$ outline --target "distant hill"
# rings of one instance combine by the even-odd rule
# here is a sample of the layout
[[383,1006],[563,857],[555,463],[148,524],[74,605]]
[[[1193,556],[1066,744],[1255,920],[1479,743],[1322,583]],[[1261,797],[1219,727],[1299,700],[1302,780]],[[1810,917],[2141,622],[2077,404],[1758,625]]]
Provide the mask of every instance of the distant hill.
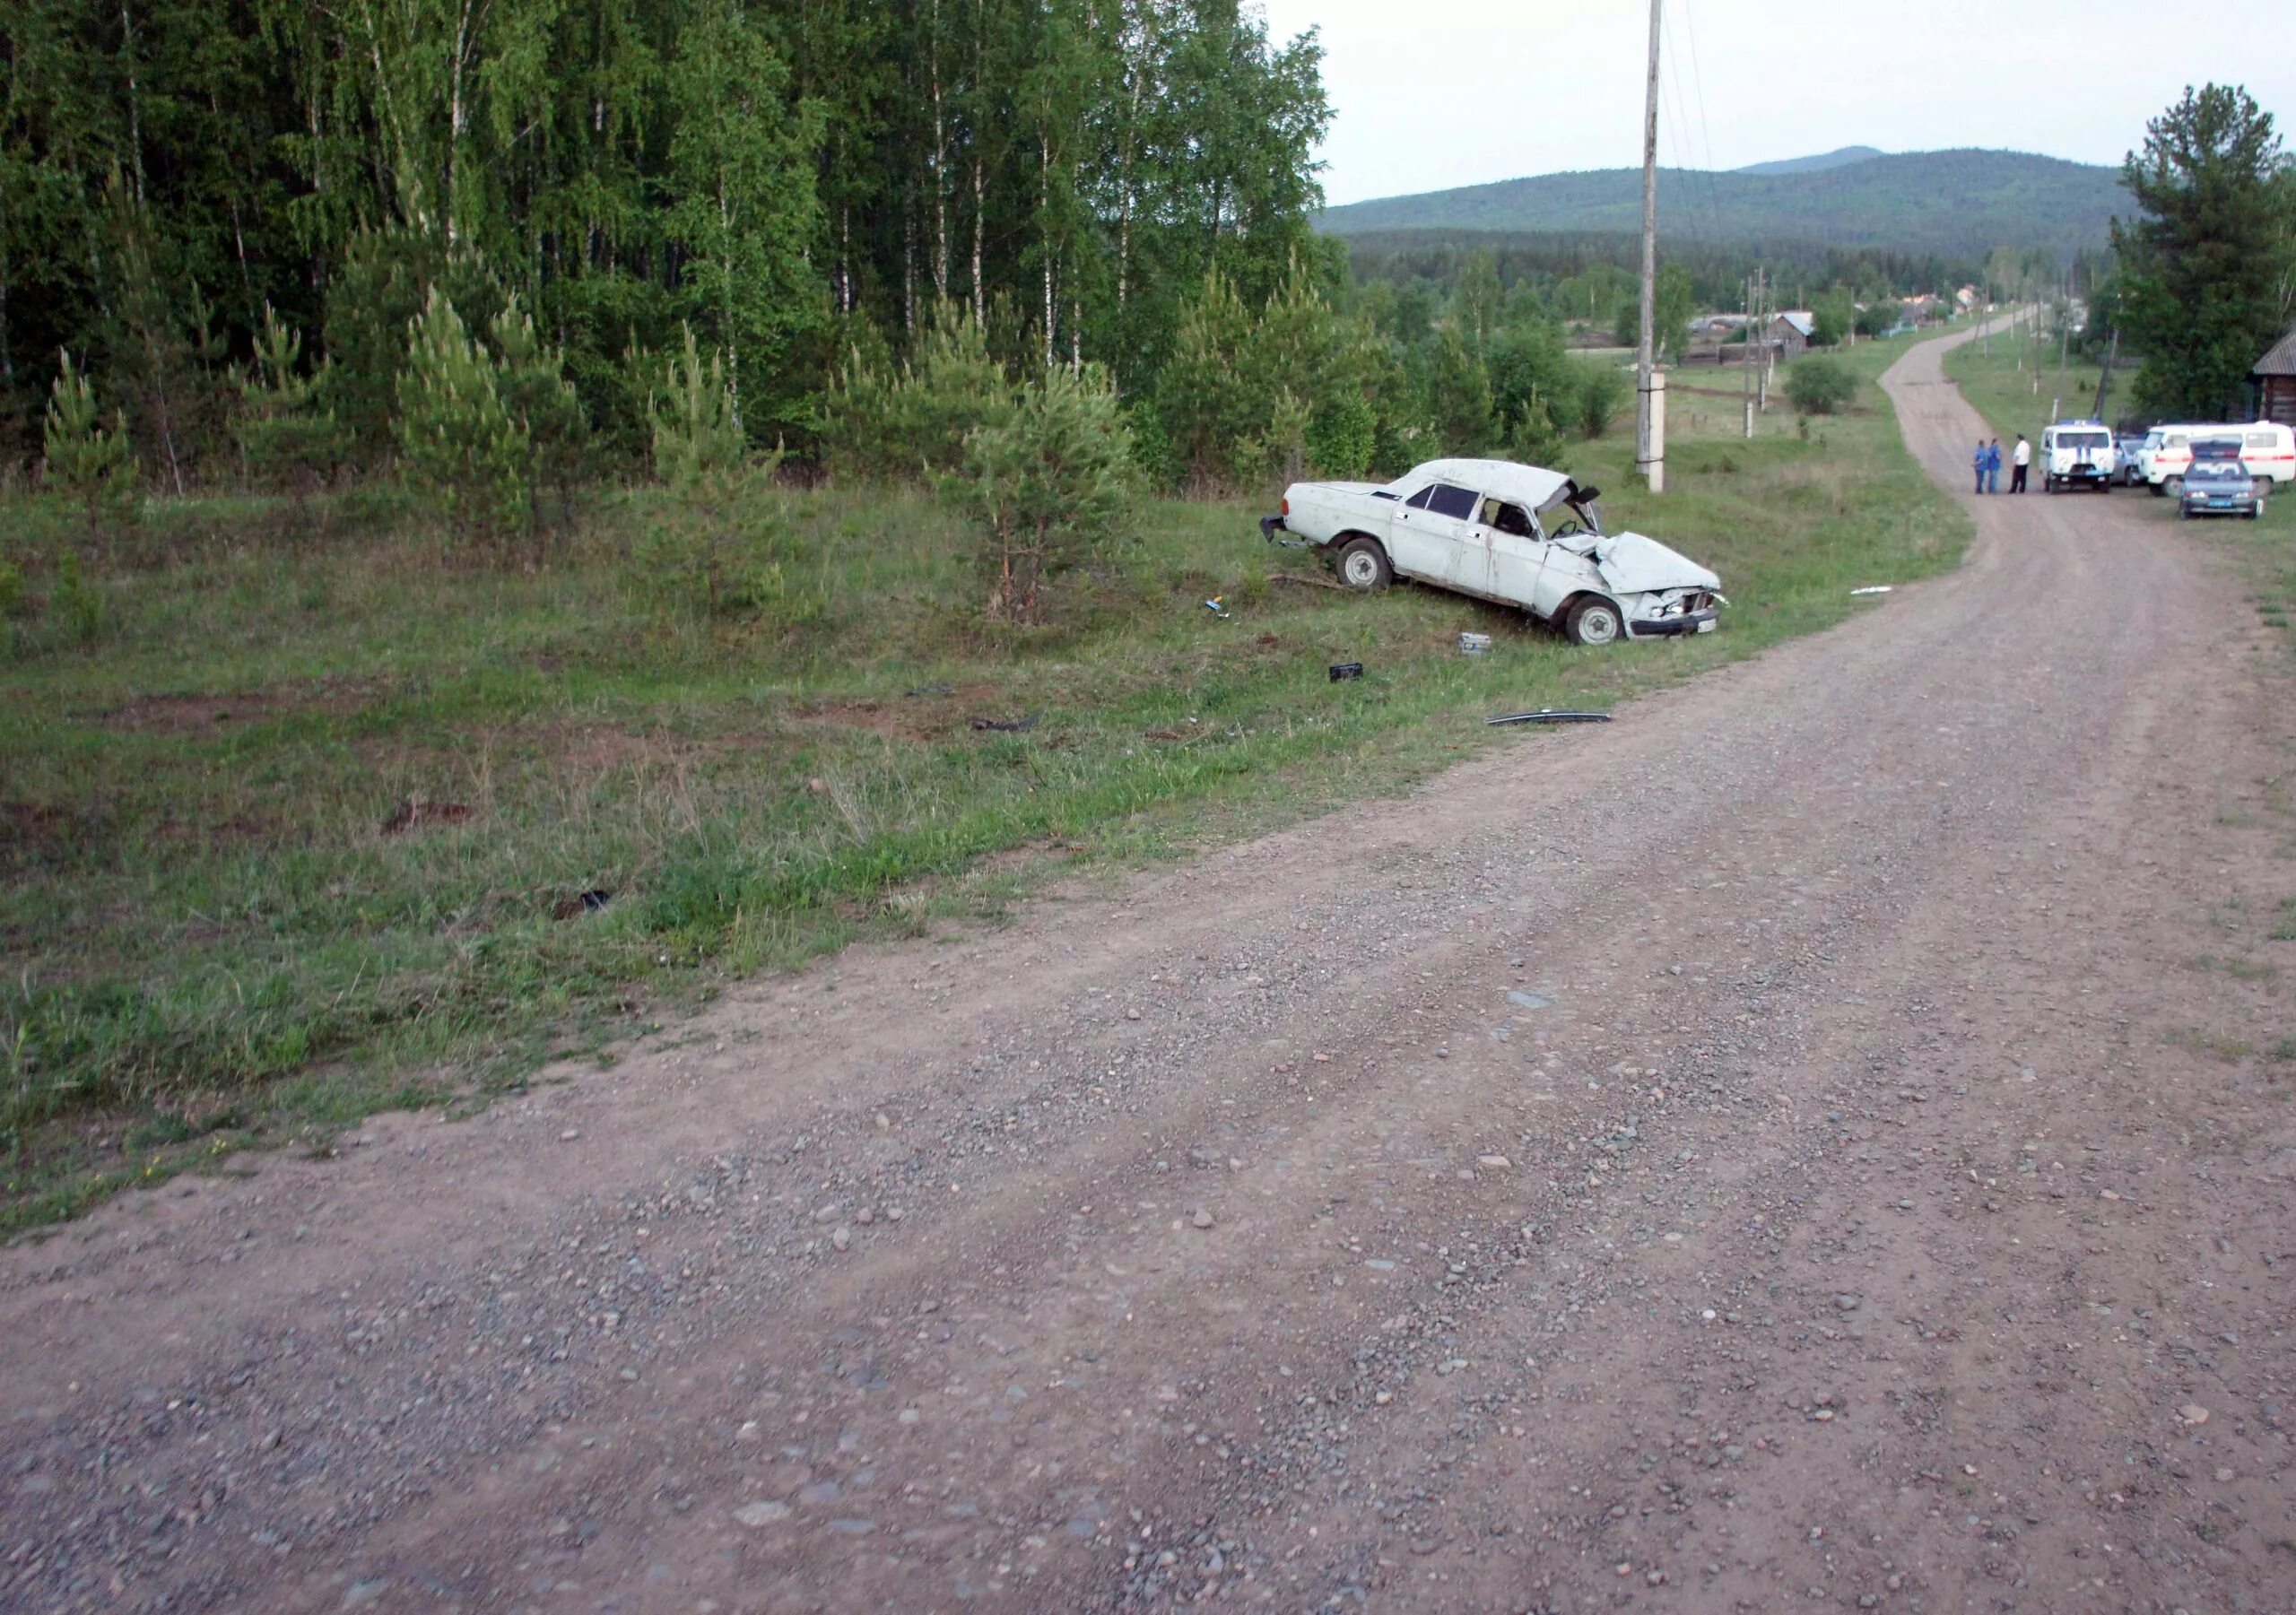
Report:
[[1868,146],[1847,146],[1823,154],[1746,165],[1731,172],[1752,175],[1781,175],[1811,172],[1848,165],[1885,155],[1880,149]]
[[[1662,169],[1659,178],[1660,232],[1670,239],[1745,243],[1793,239],[1836,246],[1962,256],[1980,255],[1997,246],[2076,250],[2104,246],[2111,215],[2129,209],[2116,169],[2025,153],[1975,150],[1794,160],[1802,166],[1787,172]],[[1640,223],[1640,170],[1615,169],[1555,174],[1328,208],[1320,217],[1319,228],[1342,237],[1400,230],[1545,232],[1638,230]]]

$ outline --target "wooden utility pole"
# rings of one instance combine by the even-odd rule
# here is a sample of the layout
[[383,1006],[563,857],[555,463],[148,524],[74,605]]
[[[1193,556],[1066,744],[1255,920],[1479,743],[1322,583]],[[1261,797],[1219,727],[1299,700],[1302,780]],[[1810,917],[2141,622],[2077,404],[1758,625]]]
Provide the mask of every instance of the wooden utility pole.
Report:
[[1749,276],[1745,282],[1745,324],[1742,331],[1742,400],[1744,438],[1750,441],[1754,436],[1754,408],[1752,394],[1752,344],[1755,334],[1754,315],[1755,303],[1754,277]]
[[1657,169],[1662,0],[1651,0],[1644,141],[1641,275],[1637,382],[1636,468],[1654,493],[1664,491],[1663,384],[1655,373]]
[[2100,379],[2093,412],[2093,419],[2105,421],[2105,406],[2113,369],[2117,360],[2119,331],[2117,326],[2112,332],[2107,358]]

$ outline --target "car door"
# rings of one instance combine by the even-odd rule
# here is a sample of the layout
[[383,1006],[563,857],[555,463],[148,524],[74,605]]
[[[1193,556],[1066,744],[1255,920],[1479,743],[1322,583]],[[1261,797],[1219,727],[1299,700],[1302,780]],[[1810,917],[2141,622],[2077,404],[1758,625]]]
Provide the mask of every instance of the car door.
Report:
[[1459,551],[1460,566],[1454,580],[1463,591],[1528,607],[1534,603],[1537,577],[1544,562],[1546,545],[1529,513],[1519,505],[1484,498]]
[[1437,582],[1456,582],[1462,563],[1459,553],[1467,538],[1479,499],[1474,491],[1445,482],[1435,482],[1410,496],[1396,511],[1391,529],[1390,562],[1396,572]]

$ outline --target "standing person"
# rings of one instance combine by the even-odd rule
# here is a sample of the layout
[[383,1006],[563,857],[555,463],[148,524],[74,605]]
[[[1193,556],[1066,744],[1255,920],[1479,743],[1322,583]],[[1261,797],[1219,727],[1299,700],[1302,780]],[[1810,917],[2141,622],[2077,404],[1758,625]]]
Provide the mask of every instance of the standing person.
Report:
[[2018,434],[2013,455],[2012,494],[2021,494],[2026,491],[2031,455],[2031,446],[2023,434]]
[[1975,494],[1984,495],[1987,456],[1985,440],[1979,438],[1973,457],[1973,466],[1975,476]]
[[1996,495],[1999,491],[1999,474],[2003,463],[2003,455],[1997,438],[1991,439],[1987,451],[1987,493]]

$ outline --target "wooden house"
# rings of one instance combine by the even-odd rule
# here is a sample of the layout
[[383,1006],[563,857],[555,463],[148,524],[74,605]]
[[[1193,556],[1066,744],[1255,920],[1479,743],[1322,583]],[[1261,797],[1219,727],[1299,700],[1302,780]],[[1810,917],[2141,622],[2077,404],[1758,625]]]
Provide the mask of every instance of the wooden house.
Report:
[[2248,377],[2255,394],[2255,418],[2296,428],[2296,330],[2292,330],[2261,357]]

